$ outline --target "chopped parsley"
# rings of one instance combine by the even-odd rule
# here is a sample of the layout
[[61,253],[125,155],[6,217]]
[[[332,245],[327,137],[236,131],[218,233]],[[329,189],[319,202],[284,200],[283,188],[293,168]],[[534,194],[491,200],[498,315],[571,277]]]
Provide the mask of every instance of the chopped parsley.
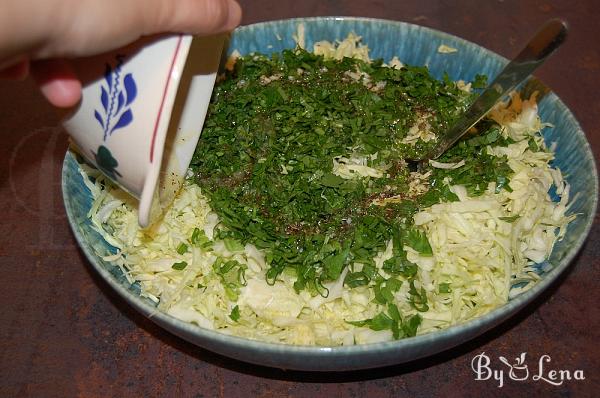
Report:
[[[215,88],[202,134],[192,161],[193,181],[202,188],[221,224],[215,231],[217,238],[240,246],[250,243],[267,253],[267,282],[273,284],[285,269],[292,269],[296,276],[294,287],[297,292],[304,290],[326,297],[329,293],[323,284],[338,279],[345,268],[350,267],[343,283],[350,288],[369,286],[374,289],[376,300],[388,309],[372,319],[358,322],[375,330],[391,329],[395,336],[413,336],[422,318],[417,314],[403,320],[391,299],[403,283],[408,283],[411,306],[418,311],[428,311],[427,297],[423,288],[417,289],[414,284],[418,266],[407,260],[406,245],[425,256],[432,256],[432,250],[426,236],[413,226],[412,214],[435,203],[458,200],[443,182],[446,177],[456,184],[465,184],[470,194],[482,194],[490,181],[496,183],[497,189],[507,189],[509,169],[504,159],[487,155],[485,145],[506,141],[493,123],[480,123],[482,134],[461,140],[439,160],[445,162],[465,160],[465,166],[451,171],[426,167],[421,173],[431,172],[425,191],[410,194],[411,173],[404,160],[412,154],[429,150],[436,142],[419,140],[412,146],[405,141],[411,127],[425,123],[436,134],[443,134],[473,98],[448,78],[436,80],[425,67],[406,66],[400,69],[386,67],[380,59],[370,63],[348,58],[337,62],[299,49],[271,55],[250,54],[237,60],[234,70],[228,71]],[[244,282],[244,269],[238,262],[216,262],[213,269],[221,277],[231,300],[237,299],[239,288]],[[381,177],[344,177],[334,172],[334,158],[364,159],[365,166],[383,172]],[[385,248],[391,239],[393,243],[393,256],[383,264],[384,276],[375,266],[373,257]],[[210,243],[202,231],[196,230],[190,240],[192,245],[201,246]],[[485,86],[485,77],[478,75],[474,86]],[[361,268],[354,270],[355,263],[363,264]],[[386,203],[387,198],[401,198]]]
[[240,319],[241,315],[240,313],[239,306],[237,305],[235,306],[234,306],[229,316],[232,320],[236,322]]
[[373,318],[360,321],[350,321],[349,323],[355,326],[363,327],[368,327],[373,330],[377,331],[386,330],[391,330],[394,338],[397,339],[407,337],[412,337],[416,335],[418,327],[422,323],[422,318],[418,313],[404,319],[401,314],[396,305],[390,303],[387,308],[387,312],[382,312],[378,314]]
[[172,269],[177,270],[182,270],[186,268],[188,264],[187,262],[183,261],[179,262],[175,262],[172,266]]
[[182,242],[182,243],[179,244],[176,250],[178,254],[182,255],[186,253],[188,250],[188,245]]

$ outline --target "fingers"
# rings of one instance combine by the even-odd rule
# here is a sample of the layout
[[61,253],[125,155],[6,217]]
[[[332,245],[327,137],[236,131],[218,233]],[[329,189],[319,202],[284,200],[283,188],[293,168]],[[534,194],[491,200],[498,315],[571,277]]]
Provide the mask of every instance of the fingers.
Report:
[[[208,35],[232,30],[241,22],[242,12],[237,0],[84,0],[73,2],[70,8],[64,9],[53,18],[56,22],[45,37],[43,44],[37,46],[31,58],[44,59],[57,57],[64,58],[80,57],[97,54],[123,46],[143,36],[164,33],[187,33],[201,35]],[[61,4],[61,0],[52,0]]]
[[[7,31],[12,34],[0,35],[0,73],[0,77],[22,78],[27,75],[27,62],[17,65],[15,58],[22,54],[31,59],[32,73],[40,85],[42,92],[53,105],[67,107],[76,104],[81,95],[81,84],[66,61],[57,59],[77,58],[97,54],[123,46],[143,36],[174,32],[206,35],[233,30],[241,21],[241,9],[236,0],[83,0],[75,1],[53,0],[35,2],[36,7],[31,7],[32,0],[11,0],[11,12],[0,18],[0,33]],[[14,33],[19,41],[13,39],[3,46],[3,39],[9,38]],[[14,21],[14,25],[6,26],[8,21]],[[8,64],[12,65],[8,69],[3,67]],[[53,61],[40,61],[49,59]]]
[[81,83],[77,78],[70,64],[65,60],[49,60],[37,61],[31,64],[31,73],[39,86],[42,93],[53,106],[64,108],[70,107],[77,104],[81,97]]
[[166,31],[169,32],[182,32],[202,35],[225,32],[232,30],[240,23],[242,14],[241,8],[235,0],[186,0],[172,1],[156,0],[160,7],[148,9],[149,16],[147,19],[146,34],[152,34]]

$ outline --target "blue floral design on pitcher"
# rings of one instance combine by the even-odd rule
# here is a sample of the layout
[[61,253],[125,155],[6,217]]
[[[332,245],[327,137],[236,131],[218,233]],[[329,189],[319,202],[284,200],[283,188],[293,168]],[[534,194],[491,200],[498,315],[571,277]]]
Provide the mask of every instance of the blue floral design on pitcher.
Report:
[[121,175],[117,169],[119,163],[113,156],[110,150],[106,146],[101,145],[98,149],[96,153],[92,152],[94,156],[96,163],[98,167],[103,173],[114,181],[118,180],[116,176],[121,177]]
[[130,107],[137,95],[137,87],[134,79],[132,73],[128,73],[123,76],[121,67],[125,57],[119,54],[116,58],[116,65],[113,67],[107,63],[104,75],[104,81],[107,85],[101,85],[100,100],[103,109],[93,111],[95,118],[102,127],[104,135],[103,137],[104,141],[116,130],[128,126],[133,120],[133,114]]

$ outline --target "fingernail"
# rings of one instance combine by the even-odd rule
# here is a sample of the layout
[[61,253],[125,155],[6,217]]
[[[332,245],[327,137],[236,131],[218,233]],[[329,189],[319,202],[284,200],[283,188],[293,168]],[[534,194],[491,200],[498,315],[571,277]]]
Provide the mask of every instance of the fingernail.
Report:
[[79,81],[75,80],[65,80],[58,79],[54,80],[51,80],[39,87],[42,93],[48,100],[51,104],[57,107],[64,108],[72,107],[78,103],[81,97],[81,85]]
[[73,71],[71,65],[65,60],[46,60],[33,62],[31,72],[39,86],[42,93],[52,105],[63,108],[70,107],[76,105],[81,97],[81,83]]

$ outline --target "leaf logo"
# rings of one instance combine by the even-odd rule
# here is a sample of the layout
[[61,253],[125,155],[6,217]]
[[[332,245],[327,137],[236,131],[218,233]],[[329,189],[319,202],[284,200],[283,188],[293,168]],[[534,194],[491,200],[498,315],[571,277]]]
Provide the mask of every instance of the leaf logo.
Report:
[[130,106],[136,98],[137,94],[137,86],[133,77],[132,73],[128,73],[123,76],[121,67],[125,57],[117,55],[114,69],[110,64],[106,64],[104,79],[105,84],[101,85],[100,100],[102,108],[94,111],[94,116],[102,128],[104,133],[104,142],[115,130],[128,126],[133,120],[133,115]]
[[509,378],[516,381],[527,380],[529,376],[528,366],[525,362],[526,358],[526,352],[522,352],[520,356],[515,358],[515,362],[513,366],[509,362],[504,356],[500,356],[499,359],[500,361],[509,367]]

